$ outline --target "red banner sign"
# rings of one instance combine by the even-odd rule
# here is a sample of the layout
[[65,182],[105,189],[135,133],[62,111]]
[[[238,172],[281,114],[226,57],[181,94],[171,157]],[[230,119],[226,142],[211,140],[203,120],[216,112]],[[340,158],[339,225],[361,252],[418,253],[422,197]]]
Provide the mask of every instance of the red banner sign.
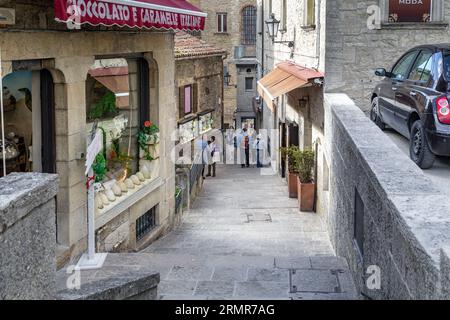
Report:
[[431,17],[431,4],[432,0],[389,0],[389,22],[429,22]]
[[186,30],[204,30],[206,14],[186,1],[182,0],[137,0],[133,1],[115,0],[54,0],[55,14],[55,19],[61,22],[65,22],[73,26],[81,25],[83,24],[113,26],[125,26],[129,27]]

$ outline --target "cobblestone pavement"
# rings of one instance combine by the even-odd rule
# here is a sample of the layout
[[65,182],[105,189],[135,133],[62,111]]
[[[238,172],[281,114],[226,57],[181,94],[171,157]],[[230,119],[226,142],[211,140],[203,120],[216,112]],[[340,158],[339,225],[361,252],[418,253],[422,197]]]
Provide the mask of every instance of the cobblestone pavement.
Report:
[[258,299],[354,299],[356,295],[352,280],[345,260],[335,256],[327,235],[326,229],[320,217],[315,214],[298,212],[297,201],[287,197],[287,186],[276,176],[263,176],[258,169],[243,169],[237,166],[220,166],[216,178],[207,178],[202,193],[197,199],[192,209],[187,213],[181,226],[143,251],[151,256],[152,263],[161,274],[161,282],[158,290],[160,299],[180,300],[189,299],[235,299],[239,300]]

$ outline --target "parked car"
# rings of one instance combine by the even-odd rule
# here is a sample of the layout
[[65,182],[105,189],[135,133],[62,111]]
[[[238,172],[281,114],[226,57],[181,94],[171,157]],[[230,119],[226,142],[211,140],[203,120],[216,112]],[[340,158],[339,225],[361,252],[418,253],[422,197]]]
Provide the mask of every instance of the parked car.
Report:
[[436,156],[450,156],[450,44],[439,44],[437,45],[425,45],[414,48],[405,53],[394,65],[389,71],[381,67],[375,71],[376,76],[385,77],[375,88],[372,95],[372,105],[370,117],[383,131],[387,125],[410,140],[410,157],[420,168],[425,169],[432,167]]

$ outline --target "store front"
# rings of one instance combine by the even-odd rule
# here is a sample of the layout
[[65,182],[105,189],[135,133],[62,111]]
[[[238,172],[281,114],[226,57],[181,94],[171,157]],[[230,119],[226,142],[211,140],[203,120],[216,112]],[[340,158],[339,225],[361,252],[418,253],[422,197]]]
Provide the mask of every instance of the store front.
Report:
[[[95,236],[97,252],[114,252],[134,250],[144,247],[171,229],[175,207],[175,170],[170,152],[176,147],[170,135],[177,130],[175,118],[177,102],[173,94],[175,87],[174,35],[169,29],[202,30],[204,24],[205,14],[185,1],[82,1],[76,27],[69,32],[66,24],[70,19],[65,10],[70,1],[48,1],[49,8],[55,6],[54,14],[49,12],[46,22],[24,21],[25,17],[38,14],[43,7],[31,2],[10,9],[16,11],[16,32],[8,32],[8,27],[0,28],[2,80],[4,108],[4,131],[5,151],[6,173],[39,171],[59,174],[59,187],[56,218],[59,266],[85,252],[87,245],[87,183],[90,183],[85,171],[87,149],[95,129],[102,134],[102,148],[94,163],[95,181]],[[83,4],[105,8],[105,16],[92,21],[90,15],[84,16]],[[202,131],[208,126],[208,119],[197,118]],[[114,13],[120,4],[122,14],[118,18]],[[98,24],[104,25],[102,31],[94,26]],[[108,31],[113,24],[116,28],[113,33]],[[124,14],[136,11],[136,16]],[[116,26],[127,26],[123,31]],[[153,32],[150,28],[161,30]]]

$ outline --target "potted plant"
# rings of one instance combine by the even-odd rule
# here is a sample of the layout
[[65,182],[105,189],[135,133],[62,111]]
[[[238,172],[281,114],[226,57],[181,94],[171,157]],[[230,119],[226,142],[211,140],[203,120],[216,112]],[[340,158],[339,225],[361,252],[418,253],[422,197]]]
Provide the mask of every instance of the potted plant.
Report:
[[154,160],[157,157],[156,146],[159,142],[159,127],[151,122],[149,121],[145,121],[143,129],[139,130],[137,135],[139,147],[142,152],[141,158],[150,161]]
[[299,207],[300,211],[306,212],[310,212],[314,210],[315,192],[315,183],[313,177],[313,171],[315,163],[315,155],[314,151],[308,149],[303,151],[299,150],[296,154],[296,162],[298,173],[298,193]]
[[288,174],[287,178],[289,194],[289,198],[298,198],[297,184],[298,185],[297,179],[298,175],[297,162],[296,164],[297,158],[297,154],[300,150],[298,146],[291,146],[286,148],[281,148],[281,153],[282,151],[283,156],[287,158],[288,166]]

